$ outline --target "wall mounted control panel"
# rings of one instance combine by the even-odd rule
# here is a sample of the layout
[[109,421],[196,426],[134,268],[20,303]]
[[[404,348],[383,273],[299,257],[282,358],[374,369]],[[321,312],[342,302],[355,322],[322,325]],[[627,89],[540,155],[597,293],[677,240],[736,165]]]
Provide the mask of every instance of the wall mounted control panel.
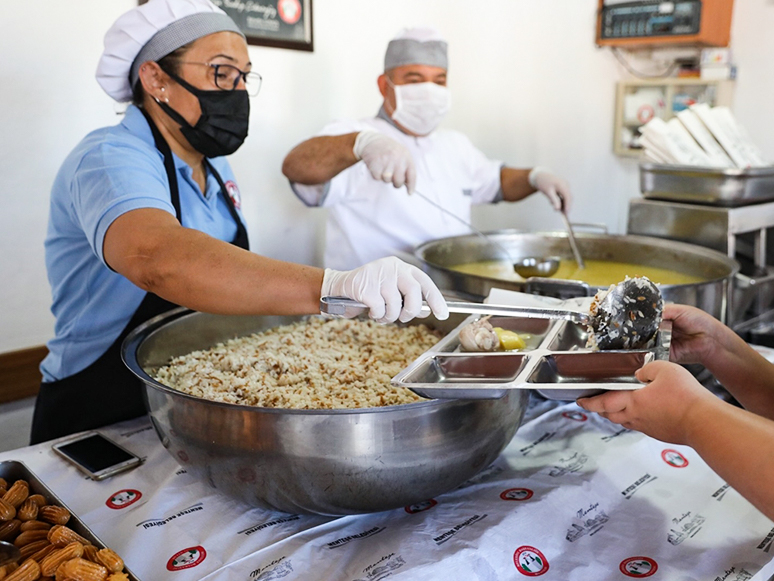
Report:
[[703,47],[723,47],[729,45],[733,0],[599,0],[597,23],[596,43],[601,46],[614,46],[628,48],[650,47],[662,45],[677,45]]
[[682,0],[684,1],[643,3],[641,2],[609,5],[603,8],[601,38],[605,39],[614,38],[649,37],[671,35],[682,35],[697,34],[700,30],[702,6],[700,0]]

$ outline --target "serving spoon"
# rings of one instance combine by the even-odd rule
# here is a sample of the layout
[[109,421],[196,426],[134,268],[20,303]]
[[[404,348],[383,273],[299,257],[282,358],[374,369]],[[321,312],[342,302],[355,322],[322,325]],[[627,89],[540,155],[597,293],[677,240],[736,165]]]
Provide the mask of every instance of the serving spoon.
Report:
[[20,558],[20,550],[14,545],[10,543],[4,541],[0,541],[0,567],[10,563],[17,562]]
[[[529,318],[566,320],[586,326],[593,337],[593,343],[601,350],[634,349],[645,348],[657,332],[662,319],[663,301],[658,287],[645,276],[626,280],[610,287],[601,297],[599,292],[588,313],[574,310],[487,304],[456,301],[447,301],[448,312],[457,313],[523,317]],[[368,313],[369,306],[345,297],[322,297],[320,303],[320,312],[333,316],[349,318]],[[431,314],[431,308],[424,302],[418,316],[423,317]]]

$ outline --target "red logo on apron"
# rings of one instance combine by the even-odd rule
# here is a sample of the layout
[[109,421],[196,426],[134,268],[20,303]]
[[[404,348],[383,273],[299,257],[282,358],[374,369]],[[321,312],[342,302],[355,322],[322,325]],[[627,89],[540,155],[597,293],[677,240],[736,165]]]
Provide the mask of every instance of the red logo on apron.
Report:
[[524,501],[530,499],[534,494],[532,490],[524,488],[513,488],[503,491],[500,495],[501,500],[515,501]]
[[232,201],[236,209],[241,209],[241,196],[238,188],[235,182],[231,180],[225,181],[226,192]]
[[205,549],[201,546],[195,546],[180,551],[170,558],[166,566],[167,570],[172,571],[177,571],[194,567],[196,566],[205,560],[207,554]]
[[132,489],[124,489],[113,494],[105,503],[107,507],[117,510],[125,508],[137,502],[142,497],[142,493],[140,491]]
[[677,468],[683,468],[688,466],[689,462],[681,453],[675,450],[670,449],[666,449],[661,452],[661,456],[664,461],[670,465]]
[[576,421],[581,422],[587,421],[588,416],[582,412],[578,411],[570,411],[568,412],[563,412],[561,415],[566,418],[572,420]]
[[410,514],[413,514],[425,511],[437,505],[437,501],[433,499],[428,500],[424,501],[410,505],[405,507],[405,511]]
[[291,25],[297,23],[301,16],[301,6],[299,0],[279,0],[277,5],[280,18],[286,23]]
[[545,574],[549,569],[549,563],[545,556],[536,548],[529,546],[522,546],[516,550],[513,557],[515,566],[520,573],[526,576],[539,576]]
[[620,563],[619,569],[625,576],[639,578],[648,577],[654,574],[658,569],[657,563],[651,558],[641,556],[637,556],[626,559]]

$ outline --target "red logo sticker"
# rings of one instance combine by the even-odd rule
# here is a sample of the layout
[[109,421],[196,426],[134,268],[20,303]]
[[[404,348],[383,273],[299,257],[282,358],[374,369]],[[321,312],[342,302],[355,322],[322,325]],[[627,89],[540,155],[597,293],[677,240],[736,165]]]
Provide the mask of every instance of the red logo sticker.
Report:
[[225,183],[226,192],[232,201],[236,209],[241,209],[241,195],[239,191],[238,187],[234,181],[228,179]]
[[188,462],[189,458],[187,454],[184,450],[179,450],[177,453],[177,456],[181,462]]
[[568,412],[563,412],[561,415],[566,418],[572,420],[576,421],[581,422],[587,421],[588,416],[582,412],[578,411],[570,411]]
[[142,493],[140,491],[132,489],[124,489],[113,494],[106,502],[106,506],[112,509],[116,509],[116,510],[125,508],[137,502],[142,497]]
[[653,119],[655,115],[655,110],[651,105],[645,104],[640,107],[637,111],[637,118],[639,122],[644,124]]
[[405,511],[410,514],[414,514],[428,510],[437,505],[437,501],[433,499],[428,500],[424,501],[410,505],[405,507]]
[[622,573],[627,576],[639,578],[648,577],[654,574],[658,569],[657,562],[650,558],[642,556],[638,556],[628,558],[621,562],[619,568]]
[[205,550],[202,546],[195,546],[180,551],[170,558],[166,566],[167,570],[172,571],[177,571],[194,567],[198,565],[205,560],[207,554]]
[[524,488],[513,488],[503,491],[500,495],[501,500],[515,501],[524,501],[530,499],[534,494],[532,490]]
[[279,0],[277,7],[280,18],[286,23],[292,25],[299,21],[301,14],[301,5],[299,0]]
[[661,456],[664,461],[670,465],[677,468],[683,468],[689,465],[689,461],[679,452],[675,450],[670,449],[666,449],[661,452]]
[[513,557],[515,566],[519,572],[526,576],[539,576],[545,574],[549,569],[549,563],[545,556],[536,548],[529,546],[521,546],[515,552]]

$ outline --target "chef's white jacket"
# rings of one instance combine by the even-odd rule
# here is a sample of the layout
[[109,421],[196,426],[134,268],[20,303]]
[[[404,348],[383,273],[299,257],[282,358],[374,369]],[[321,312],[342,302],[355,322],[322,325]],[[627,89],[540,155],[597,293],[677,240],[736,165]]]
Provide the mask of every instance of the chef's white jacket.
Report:
[[[325,266],[339,270],[348,270],[382,257],[393,255],[396,251],[411,252],[415,246],[429,240],[470,233],[469,228],[417,196],[409,196],[405,187],[397,189],[392,185],[374,179],[362,160],[340,173],[327,183],[311,186],[290,182],[294,192],[306,205],[328,207],[326,235]],[[398,129],[382,110],[375,119],[337,121],[325,126],[318,136],[342,135],[369,129],[375,129],[404,145],[411,153],[417,169],[417,190],[467,222],[471,219],[471,205],[495,202],[502,199],[500,176],[501,162],[488,159],[461,133],[449,130],[437,130],[424,137],[409,136]]]

